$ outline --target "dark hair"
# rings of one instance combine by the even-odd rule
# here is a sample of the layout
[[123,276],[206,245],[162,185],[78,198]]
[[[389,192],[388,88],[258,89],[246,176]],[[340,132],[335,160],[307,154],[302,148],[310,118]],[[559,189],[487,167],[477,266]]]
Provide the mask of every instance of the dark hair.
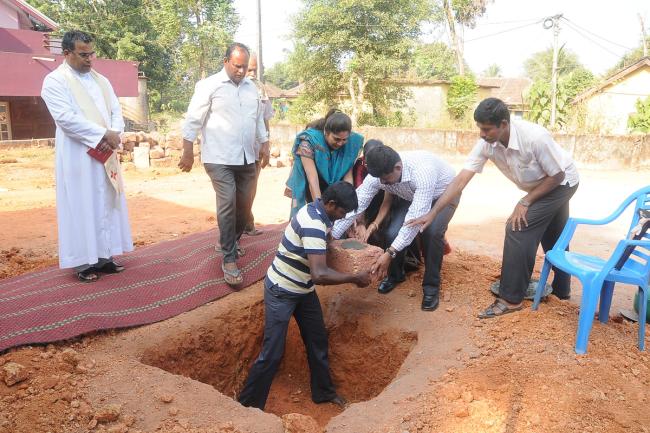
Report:
[[77,30],[73,30],[65,33],[62,39],[61,46],[62,50],[66,50],[72,52],[74,52],[76,40],[77,41],[88,44],[94,41],[91,35],[82,31]]
[[334,201],[338,207],[342,208],[347,212],[349,212],[357,209],[358,205],[358,198],[354,186],[346,181],[337,181],[326,188],[321,195],[321,199],[324,204],[328,203],[330,201]]
[[231,57],[234,51],[238,50],[242,50],[246,52],[250,59],[250,51],[248,47],[242,43],[236,42],[234,42],[228,46],[224,56],[225,61],[226,60],[230,60]]
[[501,100],[497,98],[487,98],[480,102],[474,112],[474,120],[480,123],[491,124],[499,127],[503,119],[509,123],[510,119],[510,114],[507,105]]
[[367,157],[367,155],[370,151],[378,146],[384,146],[383,142],[379,140],[375,139],[370,139],[364,144],[363,149],[363,153],[364,157]]
[[366,156],[366,163],[369,174],[374,177],[380,177],[392,173],[396,164],[402,160],[394,149],[384,145],[375,145],[372,149]]
[[352,123],[350,117],[338,109],[334,108],[329,110],[323,118],[310,122],[306,127],[307,129],[311,128],[336,134],[342,132],[351,132],[352,128]]

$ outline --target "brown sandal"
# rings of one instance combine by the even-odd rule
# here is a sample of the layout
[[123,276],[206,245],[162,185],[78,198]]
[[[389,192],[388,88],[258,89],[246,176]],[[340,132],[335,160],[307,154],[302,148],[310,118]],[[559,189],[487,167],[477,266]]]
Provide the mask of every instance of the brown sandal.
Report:
[[477,316],[481,319],[492,318],[519,311],[523,309],[523,304],[515,307],[508,306],[502,299],[497,299],[486,309]]

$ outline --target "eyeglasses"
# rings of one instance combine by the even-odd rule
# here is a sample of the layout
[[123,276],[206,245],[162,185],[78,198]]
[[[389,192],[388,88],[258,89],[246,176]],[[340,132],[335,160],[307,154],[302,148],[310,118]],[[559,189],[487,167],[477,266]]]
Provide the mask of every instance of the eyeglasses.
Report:
[[73,52],[75,54],[84,59],[93,58],[95,58],[94,57],[96,53],[94,51],[92,52],[83,52],[79,53]]

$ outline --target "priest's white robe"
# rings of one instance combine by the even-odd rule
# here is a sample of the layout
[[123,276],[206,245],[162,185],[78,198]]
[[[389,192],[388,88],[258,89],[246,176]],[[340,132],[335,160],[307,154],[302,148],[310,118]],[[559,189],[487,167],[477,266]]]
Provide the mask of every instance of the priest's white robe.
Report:
[[[133,246],[124,191],[118,195],[109,181],[103,165],[87,154],[88,149],[96,147],[106,132],[106,128],[88,120],[77,103],[62,72],[58,69],[45,76],[41,94],[56,124],[56,194],[60,268],[70,268],[97,263],[99,258],[107,258],[133,250]],[[74,72],[75,76],[89,93],[110,129],[123,133],[124,123],[119,102],[108,80],[100,76],[107,83],[111,97],[109,113],[100,87],[90,75]]]

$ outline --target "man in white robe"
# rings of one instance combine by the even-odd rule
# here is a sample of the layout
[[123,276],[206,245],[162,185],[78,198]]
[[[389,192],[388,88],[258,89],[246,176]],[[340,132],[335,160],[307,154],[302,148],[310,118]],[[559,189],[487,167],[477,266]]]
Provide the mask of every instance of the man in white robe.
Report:
[[[120,134],[124,128],[120,105],[111,85],[107,79],[92,70],[93,40],[88,34],[78,31],[70,31],[63,36],[62,45],[65,61],[61,66],[47,75],[44,81],[41,94],[56,124],[56,186],[60,268],[74,268],[78,278],[84,282],[93,282],[99,278],[99,273],[114,273],[123,271],[124,267],[114,262],[112,256],[133,250],[126,203],[116,151],[120,146]],[[114,152],[105,164],[87,154],[92,148],[102,153]]]

